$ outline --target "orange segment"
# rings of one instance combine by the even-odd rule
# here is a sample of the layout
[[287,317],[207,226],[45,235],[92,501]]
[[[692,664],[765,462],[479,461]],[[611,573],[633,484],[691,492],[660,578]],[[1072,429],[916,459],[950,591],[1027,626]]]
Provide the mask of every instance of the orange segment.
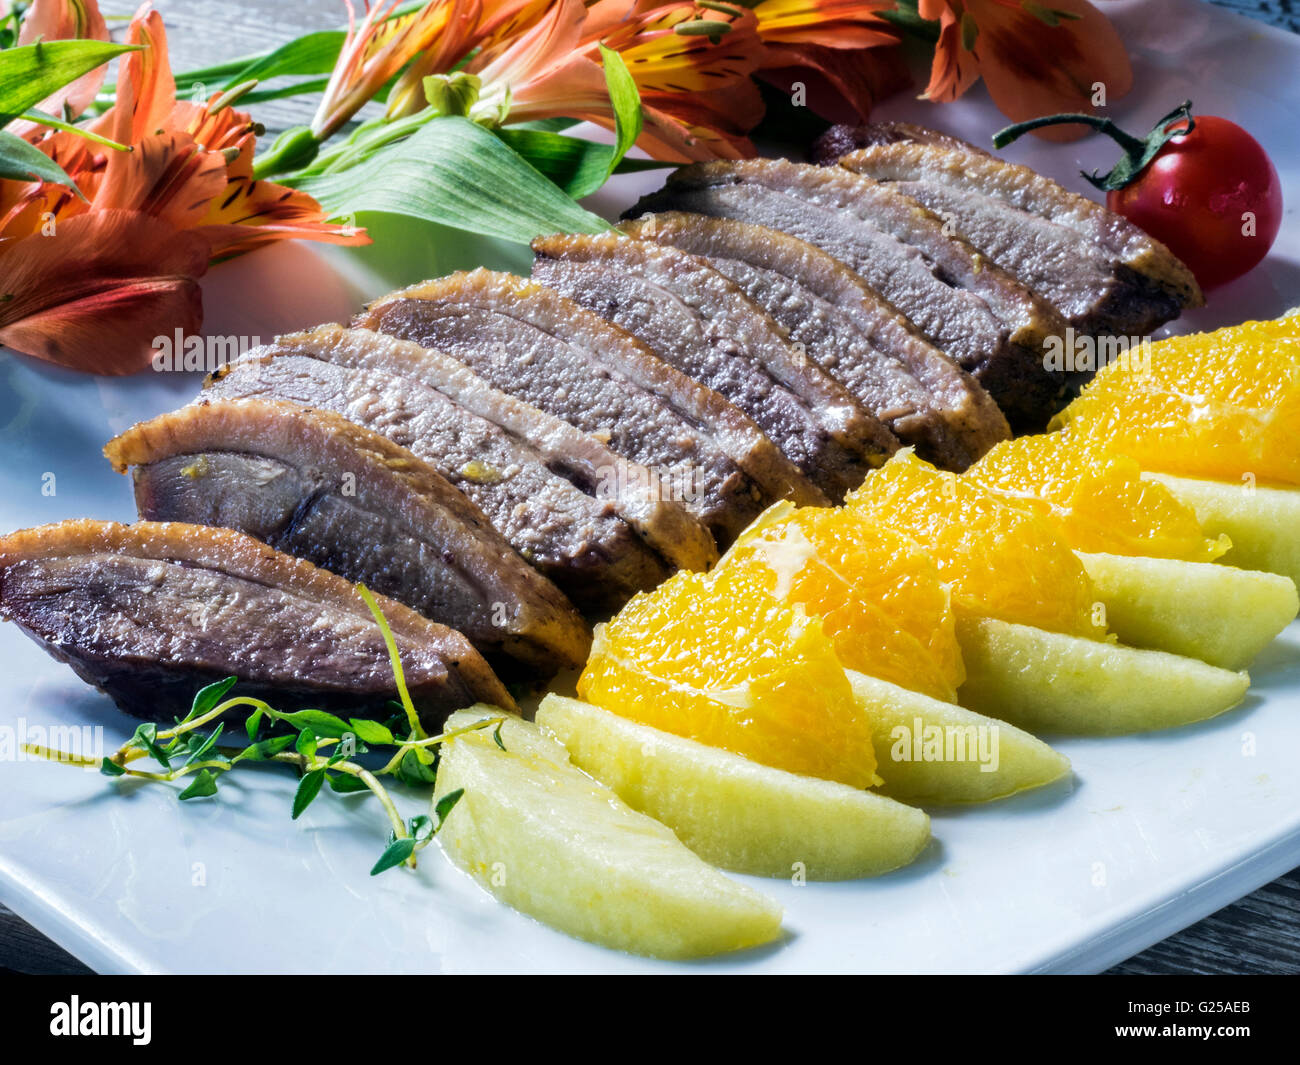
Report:
[[1083,566],[1050,524],[1032,512],[972,482],[939,470],[907,450],[900,452],[871,474],[845,503],[856,515],[900,529],[932,552],[940,575],[951,587],[954,605],[976,614],[1073,635],[1101,639],[1105,630],[1093,625],[1092,614],[1095,597]]
[[723,567],[742,567],[755,573],[769,592],[818,616],[842,663],[847,667],[946,701],[955,701],[957,688],[964,678],[948,590],[928,552],[904,534],[875,523],[864,521],[843,508],[794,508],[789,504],[777,504],[745,531],[723,561]]
[[1151,344],[1149,360],[1118,361],[1108,365],[1052,423],[1052,429],[1066,426],[1140,462],[1144,470],[1236,481],[1249,474],[1260,482],[1300,483],[1300,393],[1300,317],[1249,323],[1208,333],[1172,338]]
[[1162,483],[1142,479],[1139,464],[1131,458],[1103,450],[1098,442],[1064,431],[1000,442],[963,475],[984,487],[1026,504],[1056,525],[1062,538],[1075,550],[1209,562],[1223,555],[1232,546],[1228,537],[1206,538],[1192,509],[1179,501]]
[[578,684],[579,697],[635,721],[736,753],[770,766],[864,788],[878,784],[870,724],[852,695],[848,680],[819,619],[772,597],[753,573],[739,567],[707,576],[681,571],[653,592],[636,596],[610,622],[598,627],[591,656]]

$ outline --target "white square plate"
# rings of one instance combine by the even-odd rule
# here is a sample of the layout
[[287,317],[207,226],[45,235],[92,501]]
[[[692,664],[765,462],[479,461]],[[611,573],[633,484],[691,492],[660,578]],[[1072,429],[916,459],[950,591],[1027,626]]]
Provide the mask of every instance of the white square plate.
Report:
[[[328,796],[294,824],[287,817],[293,784],[282,774],[251,771],[226,778],[218,801],[180,804],[166,787],[113,785],[97,774],[31,761],[0,761],[0,900],[91,966],[105,972],[829,971],[1074,972],[1102,970],[1300,864],[1300,626],[1294,626],[1255,664],[1255,685],[1243,706],[1211,722],[1170,733],[1122,739],[1060,741],[1075,767],[1074,781],[998,804],[936,815],[932,848],[911,868],[872,882],[807,886],[755,881],[786,905],[788,938],[773,948],[684,967],[650,962],[573,941],[502,907],[430,849],[417,872],[367,876],[387,833],[374,802]],[[1300,113],[1300,39],[1187,0],[1106,3],[1131,48],[1138,85],[1113,113],[1121,124],[1140,132],[1182,99],[1244,123],[1262,141],[1279,167],[1289,208],[1281,237],[1269,261],[1177,324],[1180,330],[1274,316],[1300,301],[1300,232],[1294,221],[1300,190],[1295,114]],[[97,380],[0,354],[0,530],[80,516],[132,520],[129,486],[99,456],[104,441],[131,423],[189,401],[199,384],[196,375],[142,374],[131,380]],[[210,334],[260,337],[351,314],[362,299],[404,282],[479,263],[526,269],[526,254],[452,233],[422,235],[406,225],[394,228],[402,243],[359,255],[281,246],[214,270],[204,286]],[[0,723],[11,743],[36,728],[102,726],[104,749],[112,751],[135,725],[8,625],[0,627],[0,672],[6,688]],[[906,99],[890,101],[879,114],[932,124],[983,142],[1003,123],[979,88],[955,104],[936,107]],[[1006,154],[1081,190],[1076,170],[1108,165],[1114,152],[1095,138],[1066,148],[1025,139]],[[593,199],[595,208],[614,214],[660,180],[654,174],[618,180]]]

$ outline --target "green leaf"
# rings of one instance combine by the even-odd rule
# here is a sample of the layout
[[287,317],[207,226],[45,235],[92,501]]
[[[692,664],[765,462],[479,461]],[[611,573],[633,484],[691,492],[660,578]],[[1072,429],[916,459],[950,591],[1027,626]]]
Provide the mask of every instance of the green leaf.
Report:
[[126,771],[125,768],[112,761],[109,757],[104,757],[101,762],[100,771],[103,775],[111,777],[119,777],[125,775]]
[[435,820],[426,815],[418,815],[408,820],[408,830],[412,838],[418,842],[422,842],[432,837],[436,830]]
[[369,744],[380,744],[391,745],[396,743],[396,739],[390,729],[383,724],[374,720],[352,718],[350,722],[350,728],[359,741]]
[[0,51],[0,125],[5,125],[76,79],[125,52],[139,50],[139,46],[130,46],[90,40],[48,41]]
[[600,233],[610,226],[582,208],[491,132],[464,118],[449,116],[430,120],[409,138],[385,148],[349,169],[296,181],[286,180],[312,195],[335,217],[370,211],[404,215],[524,244],[540,235],[561,232]]
[[415,840],[407,837],[393,840],[387,847],[379,859],[371,869],[370,875],[374,876],[401,864],[409,858],[414,851]]
[[337,773],[326,775],[330,787],[335,793],[346,794],[370,790],[365,782],[358,777],[349,773]]
[[300,780],[295,795],[292,808],[292,819],[297,819],[307,808],[320,792],[325,776],[325,770],[321,768],[306,773]]
[[202,759],[215,745],[225,726],[219,724],[213,732],[205,737],[197,734],[191,735],[189,743],[190,754],[184,765],[189,765]]
[[234,758],[233,762],[248,761],[266,761],[288,749],[298,739],[295,734],[275,737],[255,743],[244,749]]
[[259,707],[246,719],[245,726],[246,735],[250,741],[256,741],[258,736],[265,711]]
[[502,751],[506,751],[507,749],[502,739],[501,732],[504,722],[504,720],[498,722],[493,732],[493,738],[496,744]]
[[529,129],[502,127],[494,131],[499,138],[530,165],[560,188],[568,196],[579,199],[599,189],[608,176],[612,150],[609,146],[559,134]]
[[281,715],[281,719],[299,729],[310,728],[317,737],[341,738],[346,732],[353,731],[350,725],[339,717],[320,710],[309,709]]
[[[337,60],[346,35],[338,31],[321,31],[308,34],[290,41],[251,61],[231,74],[223,74],[226,88],[250,79],[262,81],[281,76],[330,75]],[[190,79],[199,82],[210,80],[190,74]]]
[[415,750],[408,750],[399,764],[396,773],[399,779],[408,784],[415,785],[426,785],[435,783],[436,777],[434,770],[420,760]]
[[217,776],[207,769],[203,769],[197,774],[189,785],[179,795],[179,800],[186,800],[194,798],[212,796],[218,793]]
[[616,138],[613,155],[607,174],[611,173],[635,143],[642,131],[643,114],[638,90],[635,82],[620,54],[604,45],[599,44],[605,79],[616,121]]
[[[530,164],[575,200],[597,191],[608,180],[613,151],[610,146],[560,134],[517,127],[503,127],[495,131],[496,135]],[[624,159],[615,164],[615,171],[626,172],[667,168],[675,165],[654,160]]]
[[440,830],[449,814],[463,796],[465,790],[461,788],[448,793],[438,800],[434,807],[433,813],[436,821],[435,833]]
[[151,722],[145,722],[138,726],[130,741],[131,745],[142,747],[164,768],[170,768],[170,763],[166,754],[156,741],[157,725]]
[[208,685],[198,691],[194,698],[191,709],[184,720],[188,721],[200,717],[214,709],[237,681],[236,676],[231,676]]
[[[615,116],[616,128],[615,144],[610,146],[560,134],[557,129],[546,127],[539,123],[495,130],[498,137],[536,169],[574,199],[579,199],[597,191],[624,162],[624,157],[640,135],[643,117],[639,94],[635,83],[619,53],[600,45],[605,78]],[[628,170],[661,168],[670,164],[644,160],[629,160]]]
[[26,141],[6,131],[0,130],[0,178],[21,181],[41,180],[68,187],[74,191],[81,199],[85,199],[73,180],[54,160]]
[[295,750],[305,758],[309,759],[315,756],[317,748],[317,737],[314,731],[310,727],[301,729],[295,741]]
[[315,95],[323,92],[328,86],[330,78],[326,77],[299,79],[283,85],[267,88],[255,88],[240,98],[242,104],[249,105],[302,95]]
[[519,123],[511,128],[518,129],[528,129],[552,132],[562,132],[580,123],[577,119],[558,117],[553,118],[541,119]]

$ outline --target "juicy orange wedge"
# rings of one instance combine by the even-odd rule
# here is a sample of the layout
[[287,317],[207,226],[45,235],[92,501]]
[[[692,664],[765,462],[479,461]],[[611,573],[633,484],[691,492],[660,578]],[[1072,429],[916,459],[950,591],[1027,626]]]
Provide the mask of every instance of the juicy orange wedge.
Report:
[[1208,333],[1171,338],[1151,344],[1149,361],[1138,357],[1109,364],[1053,422],[1051,428],[1068,427],[1136,460],[1146,470],[1234,481],[1250,476],[1256,481],[1300,484],[1300,326],[1300,316],[1245,324]]
[[1050,523],[1027,509],[971,481],[937,469],[907,449],[896,454],[849,496],[846,506],[858,515],[902,531],[930,550],[942,577],[951,587],[954,606],[976,614],[1072,635],[1102,639],[1105,627],[1093,624],[1094,595],[1084,567]]
[[753,573],[737,567],[707,575],[681,571],[653,592],[636,595],[611,621],[597,627],[591,656],[577,684],[581,698],[635,721],[729,751],[770,766],[863,788],[878,784],[870,723],[853,696],[845,672],[819,619],[774,598]]
[[1228,537],[1206,538],[1193,510],[1178,500],[1163,483],[1141,479],[1141,467],[1132,459],[1104,449],[1099,442],[1064,431],[1003,440],[968,470],[964,476],[989,489],[1033,508],[1043,517],[1055,523],[1062,538],[1075,550],[1207,562],[1217,559],[1232,546]]
[[928,552],[903,533],[861,519],[844,508],[796,508],[779,502],[752,524],[724,557],[722,567],[742,567],[754,573],[770,593],[819,617],[842,663],[846,667],[946,701],[954,701],[964,674],[956,638],[950,594]]

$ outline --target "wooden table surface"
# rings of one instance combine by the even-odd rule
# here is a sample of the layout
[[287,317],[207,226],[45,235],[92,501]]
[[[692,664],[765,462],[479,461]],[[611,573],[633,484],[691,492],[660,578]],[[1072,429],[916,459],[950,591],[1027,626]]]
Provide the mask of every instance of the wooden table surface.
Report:
[[[1249,896],[1111,969],[1111,974],[1300,974],[1300,872],[1299,868]],[[301,33],[339,26],[343,4],[316,0],[154,0],[166,21],[173,67],[180,72],[231,57],[257,52]],[[0,904],[0,969],[25,973],[84,974],[90,970]],[[1300,9],[1295,0],[1213,0],[1216,4],[1300,34]],[[256,116],[272,130],[309,120],[313,107],[303,99],[259,104]],[[100,0],[105,14],[129,15],[138,5],[136,0]],[[191,87],[177,86],[183,94]]]

